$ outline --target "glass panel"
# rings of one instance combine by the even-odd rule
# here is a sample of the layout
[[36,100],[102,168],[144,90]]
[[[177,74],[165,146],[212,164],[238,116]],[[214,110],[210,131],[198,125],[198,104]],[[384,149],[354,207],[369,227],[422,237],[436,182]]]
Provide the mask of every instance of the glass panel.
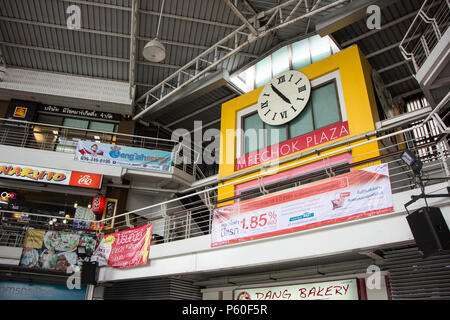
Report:
[[36,125],[33,129],[33,133],[34,141],[30,142],[30,146],[45,150],[54,150],[56,141],[57,141],[58,135],[58,130],[53,127],[49,127]]
[[268,82],[269,82],[272,77],[271,72],[271,56],[267,57],[256,64],[256,77],[255,75],[256,88],[266,84]]
[[71,127],[76,128],[87,129],[89,124],[89,122],[88,120],[84,120],[71,118],[65,118],[63,124],[63,126]]
[[244,150],[245,154],[258,150],[258,143],[261,148],[263,146],[262,139],[261,135],[263,127],[263,123],[259,116],[257,112],[244,118],[243,122],[244,138]]
[[339,105],[338,105],[336,88],[334,82],[333,82],[313,90],[312,89],[311,96],[313,108],[314,121],[315,129],[321,128],[332,124],[340,121]]
[[89,129],[94,130],[108,132],[114,132],[114,124],[112,123],[101,122],[97,122],[91,121],[89,125]]
[[292,138],[300,136],[313,131],[313,125],[311,109],[311,104],[309,101],[308,103],[303,111],[295,118],[289,123],[289,130],[290,138]]
[[331,55],[331,53],[329,39],[327,36],[323,37],[323,38],[318,35],[309,38],[310,41],[312,62],[314,62],[313,63],[323,59]]
[[265,131],[266,137],[265,135],[266,147],[267,147],[278,144],[279,143],[287,140],[287,132],[286,127],[285,125],[277,126],[273,126],[268,124],[264,124]]
[[309,45],[308,39],[306,39],[294,43],[291,45],[292,53],[292,61],[293,69],[296,70],[300,69],[306,66],[311,64]]
[[56,125],[60,126],[61,124],[62,126],[63,118],[63,117],[54,116],[42,114],[39,114],[37,119],[36,122],[41,123]]
[[287,45],[272,54],[272,69],[273,77],[282,72],[289,70],[289,53]]

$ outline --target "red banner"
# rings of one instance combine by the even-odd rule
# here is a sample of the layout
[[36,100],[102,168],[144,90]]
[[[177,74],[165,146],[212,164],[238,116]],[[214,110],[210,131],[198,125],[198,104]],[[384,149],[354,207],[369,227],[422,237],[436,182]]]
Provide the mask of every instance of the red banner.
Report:
[[215,208],[213,212],[211,236],[211,247],[294,232],[386,213],[393,212],[393,202],[388,167],[387,163],[374,166],[353,171],[342,175],[321,180],[307,184],[251,199],[241,201],[225,206]]
[[143,226],[105,235],[91,258],[91,261],[95,261],[99,263],[99,266],[106,266],[106,265],[117,268],[123,268],[144,265],[147,263],[149,253],[153,224],[148,224]]

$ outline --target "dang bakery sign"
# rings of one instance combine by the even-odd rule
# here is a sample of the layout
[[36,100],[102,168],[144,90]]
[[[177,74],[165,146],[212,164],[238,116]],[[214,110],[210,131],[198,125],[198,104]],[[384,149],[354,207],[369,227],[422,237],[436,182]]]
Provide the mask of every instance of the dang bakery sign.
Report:
[[54,184],[98,189],[101,187],[102,175],[82,172],[71,171],[28,166],[6,163],[0,163],[0,178],[6,178],[20,180]]

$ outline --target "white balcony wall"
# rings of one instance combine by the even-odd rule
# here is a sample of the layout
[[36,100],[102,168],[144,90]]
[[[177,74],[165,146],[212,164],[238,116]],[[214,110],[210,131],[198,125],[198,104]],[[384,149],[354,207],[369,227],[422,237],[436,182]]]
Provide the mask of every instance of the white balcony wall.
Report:
[[[414,244],[414,239],[406,219],[404,204],[411,200],[411,195],[421,194],[418,189],[394,194],[394,212],[377,216],[322,227],[283,235],[213,248],[210,247],[210,235],[196,237],[184,240],[155,245],[150,248],[149,263],[144,266],[127,269],[116,269],[105,267],[100,269],[99,282],[173,275],[189,273],[215,271],[245,267],[259,266],[278,263],[361,251],[410,243]],[[448,198],[430,198],[426,200],[430,206],[439,206],[448,224],[450,224],[450,202]],[[446,193],[447,182],[426,187],[426,193]],[[408,207],[410,211],[424,206],[424,201],[420,200]]]
[[120,179],[122,175],[122,168],[118,167],[93,164],[76,161],[74,159],[74,154],[33,149],[2,145],[0,145],[0,161],[9,163],[47,168],[73,171],[77,171],[91,173],[102,174],[109,177]]

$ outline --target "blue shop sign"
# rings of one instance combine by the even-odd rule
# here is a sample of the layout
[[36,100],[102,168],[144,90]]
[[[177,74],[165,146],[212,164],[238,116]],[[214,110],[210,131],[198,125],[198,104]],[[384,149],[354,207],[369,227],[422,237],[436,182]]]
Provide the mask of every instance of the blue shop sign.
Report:
[[67,286],[61,285],[46,284],[29,282],[0,281],[0,300],[85,300],[86,292],[86,287],[80,287],[80,289],[69,289]]

